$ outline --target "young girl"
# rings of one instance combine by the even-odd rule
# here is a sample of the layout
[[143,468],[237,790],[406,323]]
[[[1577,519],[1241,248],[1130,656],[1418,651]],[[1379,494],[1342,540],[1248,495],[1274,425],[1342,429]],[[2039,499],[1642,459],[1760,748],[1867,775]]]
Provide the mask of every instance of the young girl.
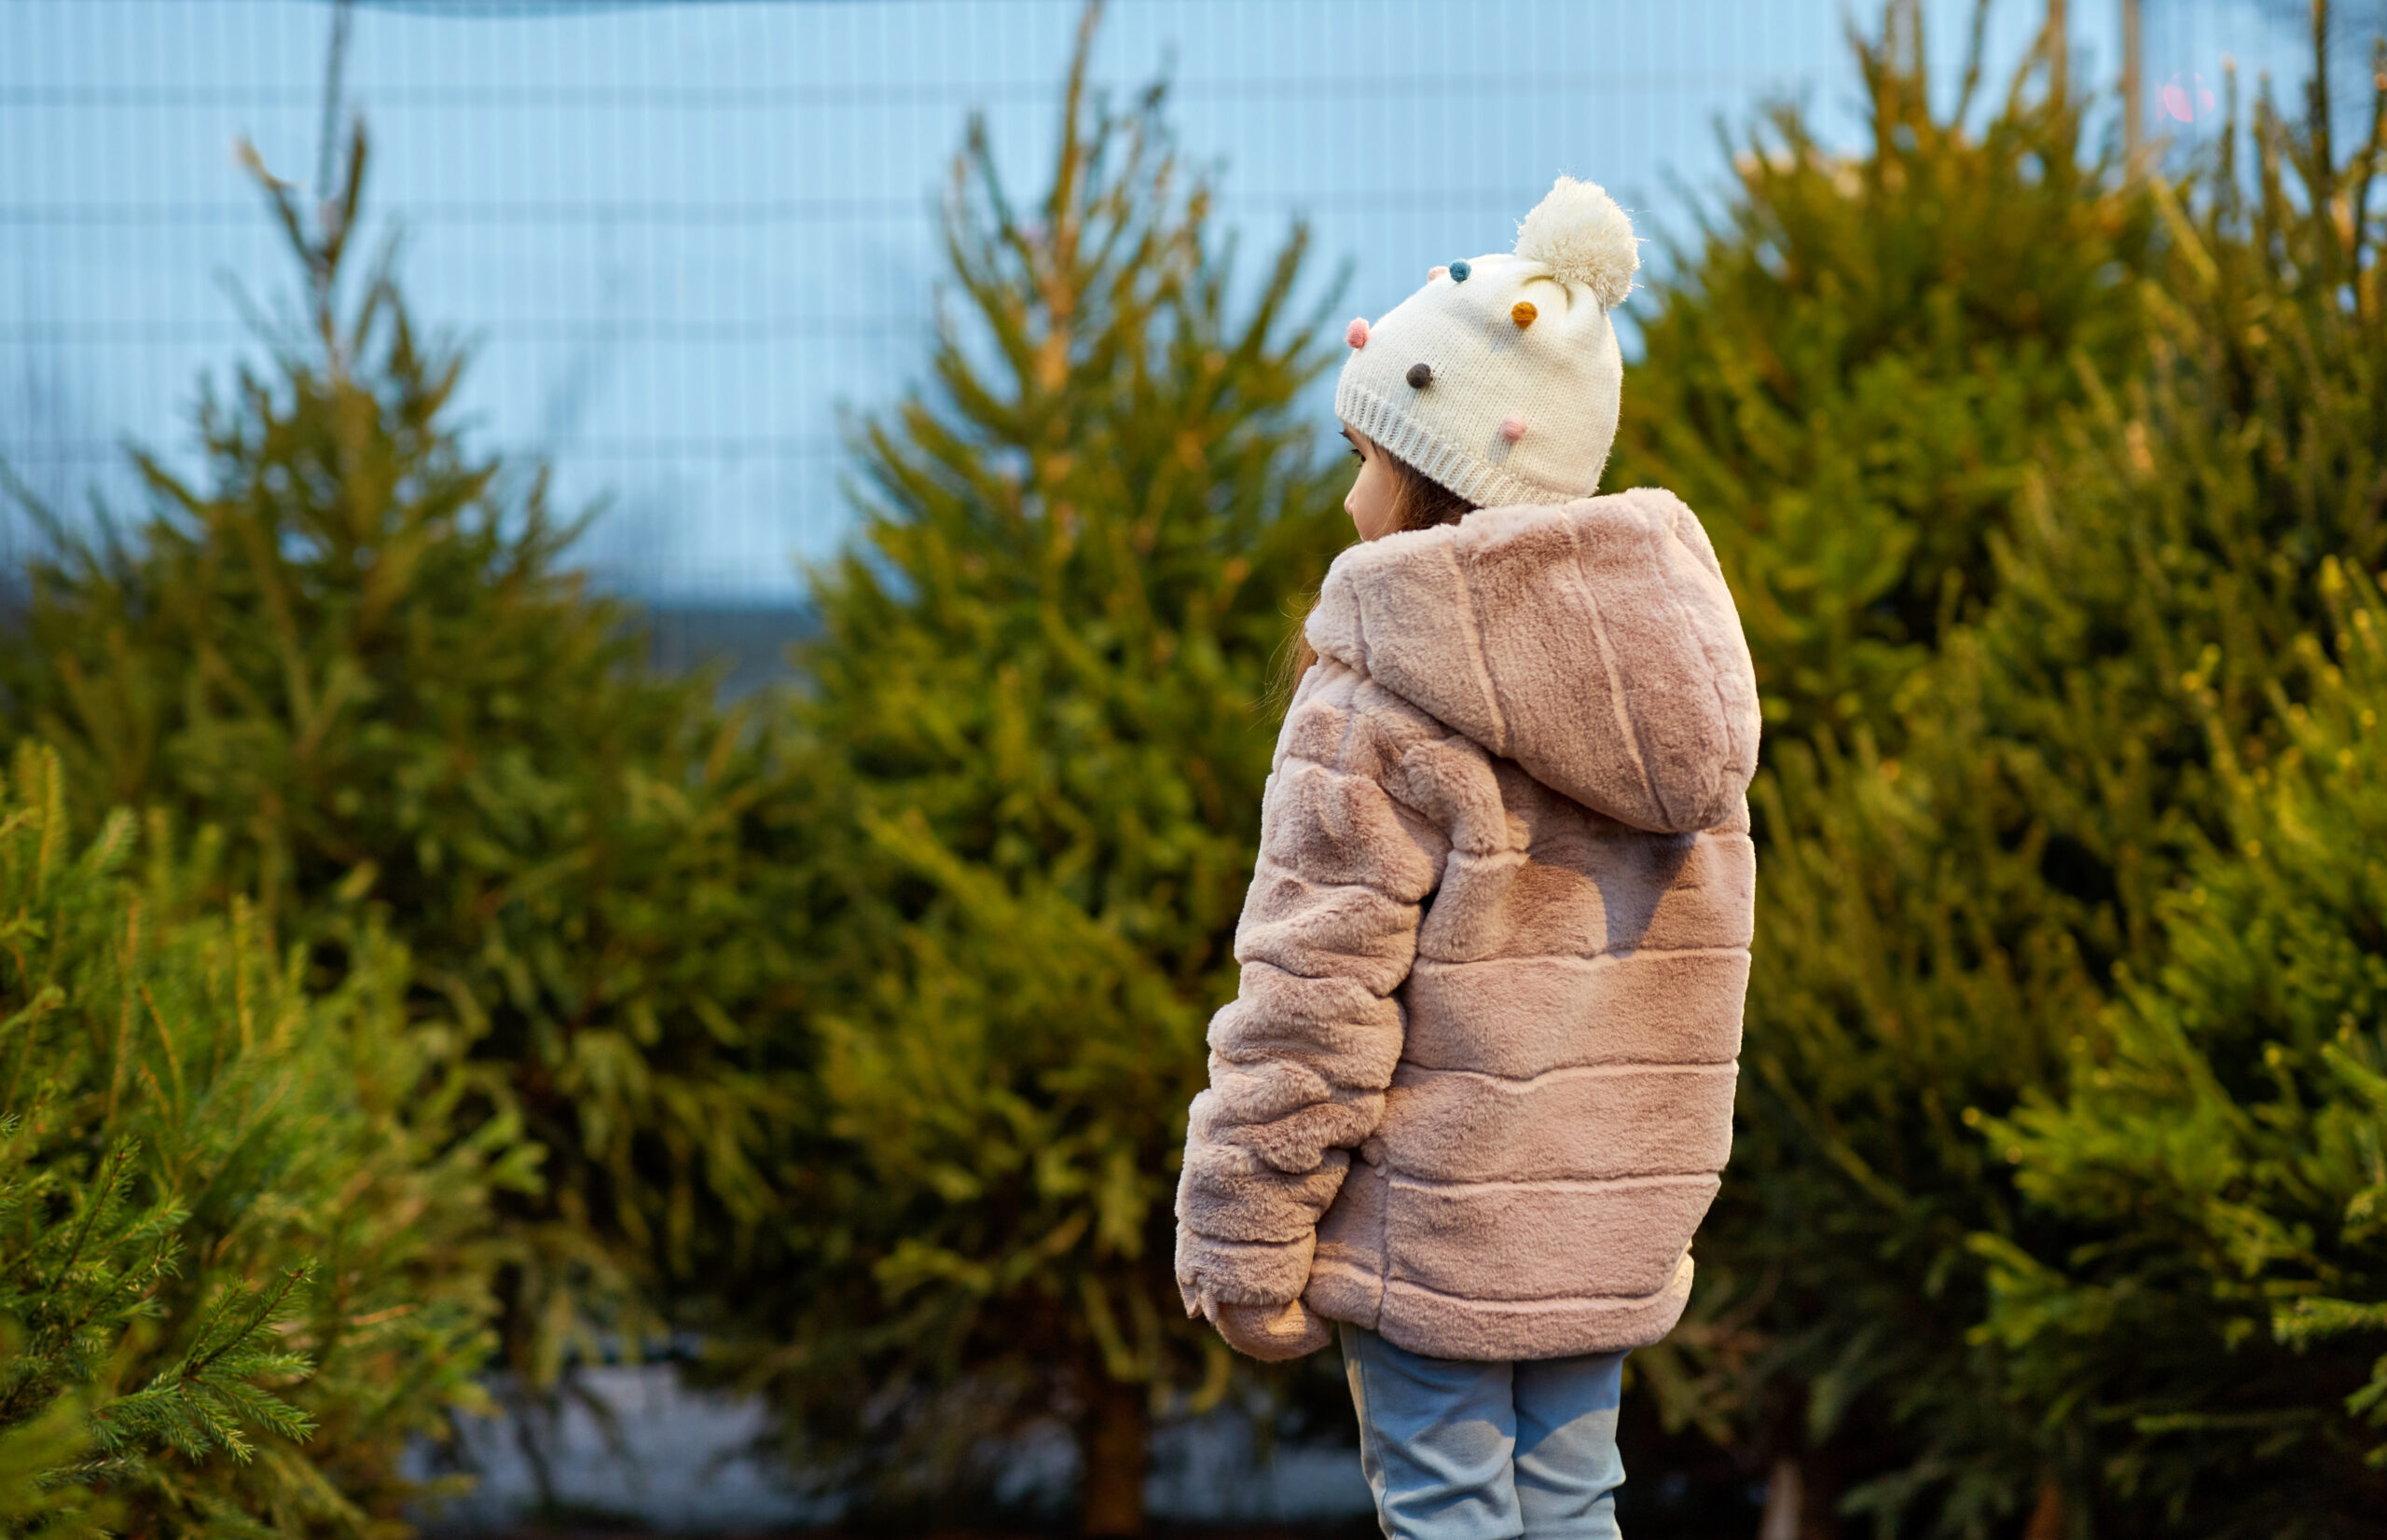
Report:
[[1692,1282],[1688,1246],[1728,1155],[1755,876],[1745,803],[1759,732],[1751,661],[1711,546],[1691,511],[1663,490],[1594,496],[1615,429],[1621,369],[1609,314],[1638,263],[1629,221],[1599,187],[1564,178],[1523,223],[1514,252],[1452,263],[1375,325],[1353,322],[1336,406],[1361,465],[1346,503],[1362,541],[1335,560],[1304,633],[1308,650],[1264,797],[1260,860],[1235,938],[1241,993],[1211,1024],[1210,1088],[1194,1100],[1180,1193],[1177,1272],[1186,1302],[1246,1354],[1278,1360],[1320,1349],[1336,1322],[1361,1429],[1361,1457],[1387,1535],[1454,1540],[1615,1535],[1616,1412],[1622,1354],[1672,1328]]

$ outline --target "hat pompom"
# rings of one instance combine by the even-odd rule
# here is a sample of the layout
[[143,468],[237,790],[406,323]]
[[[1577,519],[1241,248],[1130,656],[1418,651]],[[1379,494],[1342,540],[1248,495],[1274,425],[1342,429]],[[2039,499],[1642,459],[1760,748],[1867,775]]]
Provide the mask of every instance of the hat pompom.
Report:
[[1559,282],[1587,285],[1603,308],[1611,309],[1628,296],[1638,264],[1637,246],[1629,219],[1600,186],[1560,175],[1550,192],[1520,224],[1515,254],[1546,266]]

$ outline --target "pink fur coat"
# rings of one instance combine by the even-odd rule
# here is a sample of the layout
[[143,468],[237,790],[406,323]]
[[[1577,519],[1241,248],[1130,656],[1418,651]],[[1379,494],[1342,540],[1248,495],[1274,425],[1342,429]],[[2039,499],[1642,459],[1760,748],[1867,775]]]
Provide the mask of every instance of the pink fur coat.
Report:
[[1261,857],[1235,937],[1241,992],[1210,1024],[1210,1088],[1194,1099],[1178,1203],[1177,1274],[1187,1304],[1255,1356],[1286,1358],[1324,1345],[1330,1319],[1355,1322],[1422,1354],[1476,1360],[1539,1358],[1631,1347],[1660,1339],[1681,1314],[1693,1273],[1688,1246],[1726,1164],[1752,919],[1754,863],[1745,795],[1758,754],[1759,712],[1750,658],[1712,548],[1693,514],[1668,492],[1640,489],[1554,506],[1484,509],[1461,522],[1353,546],[1334,562],[1306,632],[1319,657],[1295,693],[1264,797]]

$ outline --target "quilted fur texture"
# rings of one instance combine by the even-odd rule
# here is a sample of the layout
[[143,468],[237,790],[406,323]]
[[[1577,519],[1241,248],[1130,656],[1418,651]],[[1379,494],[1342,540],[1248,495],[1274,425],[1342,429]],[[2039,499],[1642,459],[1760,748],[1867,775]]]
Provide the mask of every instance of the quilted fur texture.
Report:
[[1179,1196],[1177,1272],[1187,1305],[1255,1356],[1287,1357],[1324,1345],[1327,1319],[1349,1320],[1430,1356],[1508,1361],[1611,1351],[1657,1341],[1680,1316],[1693,1274],[1688,1247],[1726,1164],[1753,911],[1754,863],[1745,796],[1758,751],[1759,714],[1750,658],[1712,549],[1691,511],[1666,492],[1644,489],[1552,506],[1502,508],[1351,548],[1335,562],[1306,631],[1320,658],[1302,681],[1281,734],[1263,806],[1261,858],[1235,937],[1241,992],[1210,1024],[1210,1087],[1194,1100]]

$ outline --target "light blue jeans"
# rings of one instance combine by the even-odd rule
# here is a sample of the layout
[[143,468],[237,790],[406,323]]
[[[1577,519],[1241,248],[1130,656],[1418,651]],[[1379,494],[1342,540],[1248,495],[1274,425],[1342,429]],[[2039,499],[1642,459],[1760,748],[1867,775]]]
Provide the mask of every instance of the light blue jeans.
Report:
[[1362,1464],[1386,1536],[1399,1540],[1618,1540],[1613,1494],[1625,1478],[1616,1441],[1623,1352],[1512,1363],[1444,1360],[1414,1354],[1345,1322],[1339,1336],[1358,1416]]

